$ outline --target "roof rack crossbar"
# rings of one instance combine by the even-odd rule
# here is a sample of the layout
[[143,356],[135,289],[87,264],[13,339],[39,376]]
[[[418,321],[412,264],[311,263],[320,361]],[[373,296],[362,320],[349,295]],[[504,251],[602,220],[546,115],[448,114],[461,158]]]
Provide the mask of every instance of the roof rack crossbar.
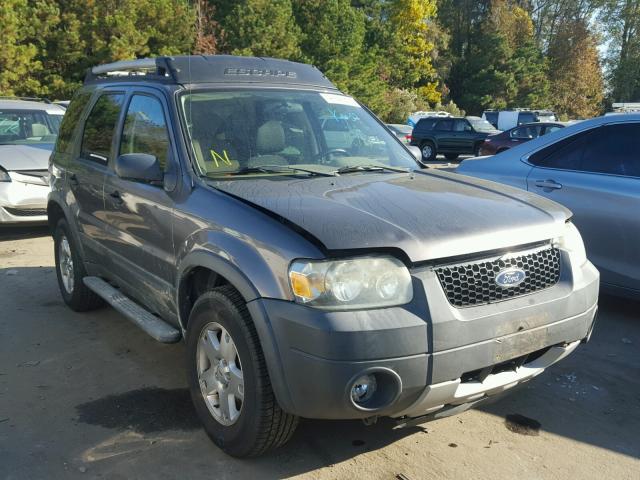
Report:
[[143,70],[152,71],[152,74],[160,77],[168,77],[175,81],[177,80],[174,69],[171,65],[170,58],[164,57],[148,58],[132,60],[124,60],[96,66],[89,69],[85,77],[85,83],[96,80],[100,77],[107,76],[135,76],[135,72]]

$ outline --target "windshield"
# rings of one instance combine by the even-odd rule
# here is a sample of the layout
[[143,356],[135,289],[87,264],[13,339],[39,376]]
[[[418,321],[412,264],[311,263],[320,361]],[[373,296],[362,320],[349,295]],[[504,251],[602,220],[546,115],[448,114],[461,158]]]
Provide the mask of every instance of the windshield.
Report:
[[55,143],[62,118],[62,114],[50,114],[43,110],[32,110],[0,109],[0,144],[32,144]]
[[495,132],[496,130],[494,126],[486,120],[480,119],[469,119],[469,121],[473,127],[475,131],[480,132]]
[[212,177],[231,177],[235,174],[263,175],[267,173],[279,175],[326,173],[352,167],[367,167],[416,168],[416,161],[383,126],[352,98],[344,95],[304,91],[276,91],[267,89],[250,91],[194,91],[181,95],[182,112],[200,173]]

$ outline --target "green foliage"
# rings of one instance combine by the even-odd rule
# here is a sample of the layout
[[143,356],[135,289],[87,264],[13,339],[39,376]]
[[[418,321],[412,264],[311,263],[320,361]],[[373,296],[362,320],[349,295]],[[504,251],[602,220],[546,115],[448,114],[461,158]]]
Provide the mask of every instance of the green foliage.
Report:
[[4,42],[0,55],[0,94],[37,95],[68,99],[81,83],[87,68],[97,64],[124,59],[150,56],[196,53],[223,53],[276,57],[312,63],[322,70],[338,87],[356,97],[384,119],[403,122],[412,110],[450,109],[459,114],[458,106],[475,115],[485,109],[510,107],[555,108],[560,115],[585,116],[599,112],[604,88],[593,27],[589,22],[598,13],[610,36],[606,57],[612,101],[640,100],[640,0],[565,0],[556,3],[545,0],[87,0],[5,0],[0,3],[0,26]]
[[237,55],[267,56],[290,59],[299,59],[302,55],[299,47],[300,35],[300,30],[294,19],[291,0],[245,0],[233,2],[223,1],[212,2],[220,14],[219,20],[225,31],[225,41],[222,46],[222,51]]

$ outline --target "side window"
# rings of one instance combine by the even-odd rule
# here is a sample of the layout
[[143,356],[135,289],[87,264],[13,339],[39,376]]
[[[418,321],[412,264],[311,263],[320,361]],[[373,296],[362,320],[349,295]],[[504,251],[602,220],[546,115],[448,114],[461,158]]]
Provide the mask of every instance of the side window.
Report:
[[580,169],[588,172],[632,176],[640,176],[640,123],[629,123],[604,126],[596,130],[589,137]]
[[166,171],[168,164],[167,160],[170,146],[169,137],[162,105],[158,99],[145,95],[134,95],[131,100],[127,111],[119,150],[119,154],[138,153],[150,154],[157,158],[163,170]]
[[553,132],[563,127],[555,126],[546,126],[543,135],[545,135]]
[[531,112],[520,112],[518,116],[518,124],[529,123],[536,121],[534,114]]
[[435,126],[435,130],[438,131],[451,131],[453,127],[453,120],[440,120]]
[[100,96],[88,117],[84,127],[81,151],[81,157],[105,163],[108,161],[110,154],[112,141],[122,106],[124,95],[107,93]]
[[436,120],[430,119],[421,119],[416,126],[415,129],[419,131],[424,131],[432,129],[434,125],[435,121]]
[[82,114],[91,96],[91,92],[80,92],[75,95],[66,111],[59,129],[56,147],[56,151],[60,153],[69,154],[71,153],[73,145],[72,143],[74,130],[79,121]]
[[465,120],[460,119],[455,121],[454,126],[454,131],[459,132],[471,131],[471,127],[466,120]]
[[569,170],[579,170],[581,163],[583,154],[589,134],[594,131],[591,130],[562,140],[554,144],[531,155],[528,161],[534,165],[542,167]]

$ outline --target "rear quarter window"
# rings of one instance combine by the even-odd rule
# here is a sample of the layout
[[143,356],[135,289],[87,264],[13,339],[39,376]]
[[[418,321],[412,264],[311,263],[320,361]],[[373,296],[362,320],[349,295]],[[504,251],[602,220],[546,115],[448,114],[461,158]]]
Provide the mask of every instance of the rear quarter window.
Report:
[[55,149],[57,153],[70,154],[73,149],[73,135],[84,110],[91,97],[91,92],[84,91],[75,95],[66,111],[59,129],[59,132]]

